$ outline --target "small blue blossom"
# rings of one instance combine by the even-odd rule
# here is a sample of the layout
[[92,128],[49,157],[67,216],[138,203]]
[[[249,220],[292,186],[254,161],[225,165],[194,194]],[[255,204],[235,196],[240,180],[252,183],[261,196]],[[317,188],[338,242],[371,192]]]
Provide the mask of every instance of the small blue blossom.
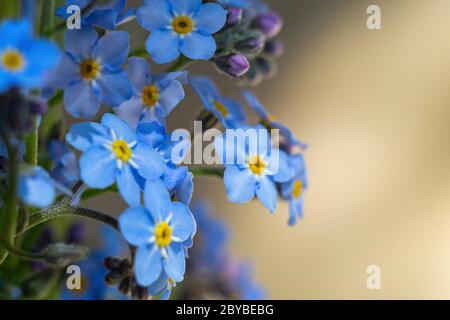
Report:
[[68,188],[72,188],[79,179],[80,178],[78,161],[75,154],[69,147],[67,143],[55,140],[51,140],[48,149],[50,157],[53,162],[53,167],[50,173],[52,178]]
[[297,147],[304,149],[308,146],[302,142],[298,141],[294,136],[289,128],[279,122],[277,118],[273,114],[269,113],[256,96],[252,92],[247,90],[242,92],[243,97],[244,97],[248,104],[256,113],[260,117],[262,124],[270,129],[272,128],[280,130],[281,138],[285,140],[280,142],[280,143],[289,153]]
[[19,176],[18,188],[18,192],[21,199],[24,203],[41,208],[48,207],[54,200],[56,195],[55,184],[48,173],[42,167],[36,166],[35,167],[22,169]]
[[147,50],[150,54],[155,62],[159,64],[169,63],[179,57],[180,53],[188,58],[193,59],[208,60],[212,58],[216,50],[216,43],[212,35],[220,30],[225,24],[227,16],[227,12],[219,4],[213,3],[202,4],[202,0],[145,0],[144,5],[137,10],[137,20],[142,27],[151,32],[146,44]]
[[290,156],[289,161],[291,162],[291,166],[295,169],[295,175],[290,181],[286,182],[281,185],[281,191],[283,199],[289,200],[289,211],[290,213],[288,223],[290,226],[295,225],[297,219],[302,218],[303,214],[304,192],[308,186],[308,181],[306,167],[304,157],[300,154]]
[[145,179],[158,179],[164,172],[164,158],[148,144],[138,140],[134,131],[124,122],[112,114],[104,114],[100,124],[91,122],[73,125],[66,137],[69,144],[83,152],[80,162],[81,177],[88,187],[102,189],[110,186],[116,182],[120,193],[128,204],[133,206],[140,205],[140,191]]
[[[133,18],[135,14],[134,10],[126,10],[126,0],[115,0],[105,5],[97,6],[89,10],[82,16],[81,21],[82,26],[95,26],[107,29],[112,30],[117,26]],[[65,6],[56,8],[56,15],[65,20],[67,20],[70,15],[67,11],[68,7],[72,5],[76,5],[82,10],[92,3],[92,0],[65,0]]]
[[150,66],[143,58],[134,57],[129,59],[127,69],[128,76],[133,88],[133,95],[131,99],[121,104],[115,111],[118,116],[129,123],[131,127],[136,127],[138,122],[145,121],[156,120],[164,124],[166,118],[185,96],[182,84],[177,80],[184,78],[186,74],[185,72],[176,72],[152,76]]
[[246,121],[246,117],[242,107],[237,101],[229,98],[222,97],[217,87],[212,80],[207,77],[199,76],[201,77],[190,77],[190,83],[199,96],[206,110],[212,113],[221,123],[225,128],[230,129],[238,127]]
[[195,221],[187,206],[179,202],[172,202],[168,191],[161,180],[146,181],[144,196],[145,207],[136,207],[128,209],[120,216],[119,221],[120,229],[129,243],[137,247],[134,264],[134,269],[137,282],[142,286],[149,286],[158,280],[163,272],[171,279],[176,282],[182,281],[184,276],[186,264],[186,257],[185,242],[191,239],[196,230]]
[[0,27],[0,93],[1,93],[13,87],[18,87],[27,89],[38,88],[43,84],[44,77],[58,62],[60,55],[58,48],[51,42],[44,40],[32,39],[32,28],[30,22],[26,20],[12,21],[14,20],[5,20]]
[[[286,182],[294,176],[294,170],[289,166],[287,154],[281,150],[277,149],[271,147],[270,138],[267,134],[263,137],[256,135],[257,143],[252,143],[246,140],[246,144],[242,146],[237,143],[227,143],[226,136],[216,137],[215,141],[216,149],[225,166],[224,181],[229,201],[240,204],[244,204],[251,200],[256,196],[267,209],[271,212],[276,211],[278,194],[276,187],[276,183]],[[232,155],[235,159],[230,159]]]
[[49,82],[58,87],[64,89],[64,103],[67,111],[72,117],[90,119],[97,114],[101,103],[111,107],[116,107],[132,97],[132,88],[122,67],[127,58],[129,49],[129,34],[122,31],[113,31],[99,39],[96,30],[88,27],[83,29],[66,31],[65,36],[65,53],[52,78]]
[[172,279],[170,279],[164,271],[163,271],[156,281],[153,283],[148,287],[149,291],[152,296],[160,296],[161,301],[162,300],[168,300],[170,297],[173,288],[176,287],[176,282]]

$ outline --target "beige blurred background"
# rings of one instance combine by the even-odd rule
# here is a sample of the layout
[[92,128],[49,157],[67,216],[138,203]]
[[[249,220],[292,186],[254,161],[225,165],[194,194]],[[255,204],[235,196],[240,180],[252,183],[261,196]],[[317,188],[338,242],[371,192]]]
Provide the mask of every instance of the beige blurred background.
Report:
[[[253,263],[257,280],[265,287],[270,298],[281,299],[374,299],[391,298],[450,299],[450,0],[392,0],[386,1],[274,0],[271,5],[285,17],[285,27],[282,35],[288,51],[280,61],[278,76],[262,84],[256,91],[266,106],[295,131],[298,137],[311,145],[305,156],[309,169],[310,187],[306,195],[305,218],[294,228],[287,227],[288,205],[282,203],[275,215],[271,215],[256,201],[244,206],[227,203],[223,182],[210,178],[196,179],[196,197],[205,196],[214,201],[216,212],[232,225],[232,254]],[[382,30],[370,32],[366,26],[366,9],[371,4],[380,4],[382,15]],[[382,273],[382,290],[369,291],[366,286],[366,268],[370,265],[379,265]],[[227,92],[232,91],[232,83],[220,75],[218,79]],[[192,110],[178,110],[178,116],[192,114]],[[214,74],[208,65],[196,68]]]

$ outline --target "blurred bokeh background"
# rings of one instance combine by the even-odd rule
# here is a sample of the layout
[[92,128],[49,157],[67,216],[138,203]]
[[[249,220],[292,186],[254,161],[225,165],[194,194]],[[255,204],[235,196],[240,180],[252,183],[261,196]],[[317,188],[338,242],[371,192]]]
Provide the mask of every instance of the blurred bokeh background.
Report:
[[[228,203],[222,181],[212,178],[200,178],[196,180],[195,198],[207,198],[214,204],[216,213],[231,225],[232,254],[253,264],[256,279],[265,287],[269,298],[282,299],[373,299],[450,298],[450,89],[450,2],[446,0],[398,0],[382,1],[350,0],[273,0],[270,5],[285,18],[285,26],[281,36],[286,46],[286,53],[279,61],[277,76],[257,87],[255,91],[265,105],[299,137],[310,145],[306,154],[310,183],[306,196],[305,217],[293,228],[287,227],[288,205],[281,202],[275,215],[271,215],[257,202],[242,206]],[[194,107],[198,103],[191,91],[189,100],[175,113],[173,125],[192,126],[186,119],[195,117]],[[366,9],[371,3],[381,6],[382,30],[369,31],[366,26]],[[225,92],[232,95],[238,93],[230,79],[216,74],[210,65],[199,65],[191,69],[213,75]],[[382,275],[381,290],[368,290],[366,286],[368,265],[380,265]],[[108,202],[111,212],[119,213],[123,208],[121,203],[107,196],[90,202],[89,206],[104,209]]]

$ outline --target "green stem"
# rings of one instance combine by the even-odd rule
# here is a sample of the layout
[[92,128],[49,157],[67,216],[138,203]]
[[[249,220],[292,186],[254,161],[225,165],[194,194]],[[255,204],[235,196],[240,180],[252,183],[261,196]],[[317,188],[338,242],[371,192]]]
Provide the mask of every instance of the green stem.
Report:
[[38,148],[39,138],[38,121],[37,116],[33,121],[33,126],[32,131],[28,136],[26,139],[25,148],[26,146],[25,157],[25,161],[31,165],[36,167],[38,160]]
[[55,0],[43,0],[42,4],[41,15],[39,31],[40,36],[41,35],[45,34],[46,30],[51,29],[53,29],[54,25]]
[[74,215],[93,219],[108,225],[117,230],[119,230],[118,226],[118,222],[115,218],[100,212],[93,210],[70,205],[66,199],[50,207],[39,211],[30,216],[28,227],[23,230],[16,235],[18,235],[38,225],[52,220],[58,218],[69,215]]
[[10,253],[15,255],[23,259],[28,260],[45,260],[45,256],[41,254],[25,251],[21,249],[16,247],[9,242],[4,237],[0,238],[0,242],[5,249]]
[[7,257],[11,247],[14,247],[14,239],[16,231],[18,214],[17,192],[18,182],[18,171],[17,152],[17,148],[10,143],[8,135],[4,132],[2,132],[2,138],[8,152],[8,187],[6,193],[4,216],[2,220],[3,222],[1,227],[2,229],[0,234],[1,240],[2,250],[0,250],[0,266]]

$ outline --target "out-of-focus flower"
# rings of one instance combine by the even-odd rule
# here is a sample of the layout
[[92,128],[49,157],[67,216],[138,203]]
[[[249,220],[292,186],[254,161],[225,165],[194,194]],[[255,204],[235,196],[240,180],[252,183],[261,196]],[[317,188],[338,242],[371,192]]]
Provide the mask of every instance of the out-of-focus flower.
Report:
[[[135,11],[131,9],[129,10],[126,9],[126,0],[115,0],[105,5],[95,6],[84,13],[81,18],[81,22],[82,26],[95,26],[107,29],[112,30],[117,26],[134,17]],[[67,20],[70,15],[67,11],[68,7],[72,5],[78,6],[81,10],[85,10],[88,6],[92,5],[92,0],[65,0],[65,6],[56,8],[56,15],[65,20]]]
[[60,55],[58,48],[52,43],[46,40],[33,39],[32,34],[31,23],[27,20],[12,21],[14,20],[5,20],[0,27],[0,93],[4,92],[9,89],[15,87],[29,89],[38,88],[42,85],[45,74],[51,70],[58,62]]
[[51,140],[48,148],[49,154],[53,162],[53,167],[50,173],[51,177],[68,188],[72,188],[77,181],[78,181],[80,177],[79,172],[79,166],[78,161],[75,154],[69,147],[67,143],[55,140]]
[[87,27],[80,30],[71,30],[65,32],[65,53],[48,83],[64,89],[64,101],[66,109],[73,117],[90,119],[96,115],[102,102],[111,107],[116,107],[132,97],[132,88],[122,67],[127,58],[129,49],[129,34],[122,31],[113,31],[98,39],[98,35],[94,28]]
[[92,251],[87,258],[87,259],[78,264],[82,273],[81,285],[80,289],[69,290],[65,284],[62,291],[61,299],[68,300],[124,300],[128,298],[115,288],[108,286],[105,282],[105,277],[107,274],[107,270],[103,267],[103,262],[106,257],[113,256],[120,256],[126,253],[127,249],[119,234],[114,230],[109,227],[103,226],[99,228],[99,233],[101,237],[101,246],[97,249]]
[[221,123],[226,128],[235,128],[245,121],[246,118],[240,103],[230,98],[222,97],[217,87],[212,80],[207,77],[201,76],[196,77],[190,77],[190,83],[200,98],[206,110],[212,113]]
[[267,41],[264,48],[264,54],[268,55],[270,57],[274,58],[278,58],[282,56],[284,52],[285,49],[283,44],[280,40],[274,39],[273,40]]
[[247,73],[250,67],[250,64],[248,60],[244,55],[238,54],[231,54],[226,56],[222,56],[215,59],[215,64],[219,70],[226,74],[231,76],[237,78],[241,77]]
[[186,72],[176,72],[152,76],[150,66],[143,58],[134,57],[129,59],[127,69],[128,76],[133,88],[133,95],[131,99],[121,104],[115,111],[118,116],[129,123],[131,127],[136,127],[138,122],[145,121],[156,120],[161,123],[165,123],[165,119],[176,106],[184,99],[185,95],[182,85],[178,79],[182,80],[186,76]]
[[149,286],[159,279],[163,271],[170,278],[177,282],[182,281],[184,276],[186,263],[185,248],[184,242],[190,239],[195,231],[195,221],[187,206],[179,202],[172,202],[169,193],[161,180],[146,181],[144,196],[145,207],[135,207],[126,210],[119,218],[120,229],[129,243],[138,247],[134,263],[134,269],[137,282],[143,286]]
[[105,114],[100,123],[83,123],[73,125],[66,137],[67,141],[78,150],[84,152],[80,160],[80,168],[82,180],[90,187],[104,189],[116,182],[120,193],[128,204],[133,206],[140,205],[140,191],[143,184],[143,179],[158,179],[164,172],[164,160],[161,155],[145,142],[137,140],[135,132],[124,122],[112,114]]
[[54,200],[56,195],[55,184],[48,173],[42,168],[36,165],[35,167],[23,169],[19,175],[18,192],[21,199],[24,203],[41,208],[48,207]]
[[177,58],[181,53],[188,58],[193,59],[208,60],[213,57],[216,50],[216,44],[212,34],[220,30],[225,24],[227,17],[227,12],[219,5],[215,3],[210,3],[202,4],[202,0],[146,0],[143,6],[137,10],[137,20],[142,27],[151,32],[146,44],[147,51],[151,54],[154,61],[159,64],[169,63]]
[[[226,143],[226,135],[215,138],[216,150],[223,161],[226,168],[224,175],[224,181],[229,201],[240,204],[246,203],[251,200],[256,196],[267,209],[272,213],[276,210],[278,194],[275,183],[285,182],[292,178],[294,174],[293,168],[289,167],[288,158],[285,152],[272,148],[269,136],[261,138],[259,135],[257,138],[257,147],[252,147],[246,140],[246,144],[242,146],[237,143]],[[231,155],[235,155],[237,161],[230,163],[224,160]]]
[[291,166],[295,169],[295,174],[293,178],[289,181],[281,185],[281,193],[283,198],[289,200],[289,211],[290,213],[288,223],[291,226],[296,224],[297,219],[303,218],[304,191],[308,188],[308,183],[306,167],[303,155],[298,154],[290,157]]

